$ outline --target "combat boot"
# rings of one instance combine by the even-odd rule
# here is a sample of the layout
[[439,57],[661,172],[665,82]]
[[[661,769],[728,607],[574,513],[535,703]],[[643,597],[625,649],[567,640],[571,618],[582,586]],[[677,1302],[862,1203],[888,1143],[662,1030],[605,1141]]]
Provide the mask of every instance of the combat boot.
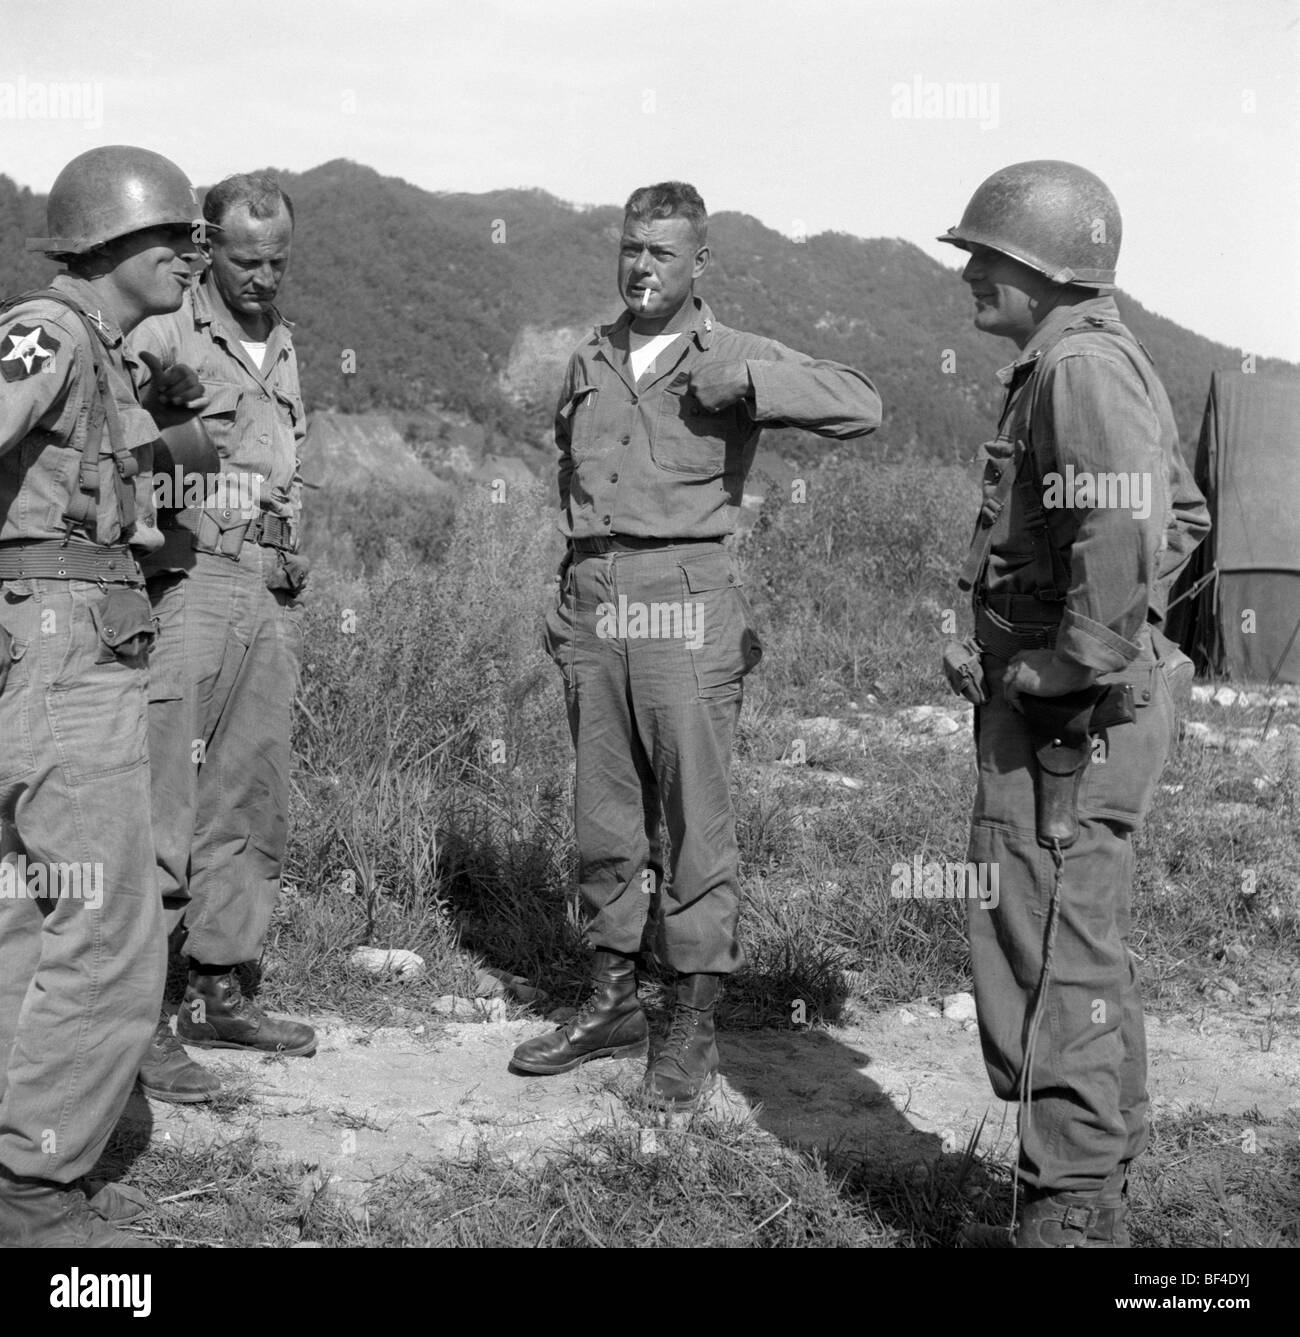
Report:
[[589,1060],[604,1057],[626,1057],[644,1055],[648,1046],[648,1025],[637,996],[635,958],[608,951],[596,951],[593,960],[593,988],[588,1000],[573,1019],[552,1033],[522,1043],[515,1050],[509,1067],[523,1073],[550,1075],[566,1072]]
[[153,1242],[113,1228],[92,1211],[84,1193],[79,1187],[33,1178],[22,1178],[0,1173],[0,1248],[158,1248]]
[[311,1056],[316,1052],[317,1040],[314,1029],[303,1023],[269,1017],[258,1005],[244,997],[234,969],[214,974],[191,969],[185,996],[177,1014],[177,1038],[185,1044],[197,1047],[241,1049],[291,1056]]
[[1129,1202],[1129,1162],[1122,1162],[1103,1185],[1098,1198],[1098,1207],[1115,1210],[1115,1219],[1113,1235],[1113,1246],[1117,1248],[1132,1248],[1132,1242],[1128,1224]]
[[167,1017],[163,1017],[153,1035],[138,1075],[139,1087],[147,1097],[168,1103],[189,1104],[211,1100],[221,1088],[221,1080],[190,1058],[169,1025]]
[[83,1179],[76,1185],[85,1194],[91,1212],[102,1220],[114,1225],[133,1221],[155,1210],[155,1203],[139,1189],[113,1181]]
[[1056,1193],[1038,1196],[1027,1201],[1021,1213],[1014,1248],[1116,1248],[1129,1247],[1122,1206],[1103,1204],[1098,1193]]
[[668,1032],[649,1067],[641,1090],[650,1103],[666,1109],[682,1109],[694,1107],[713,1086],[720,1064],[715,1038],[714,1010],[719,991],[720,976],[707,974],[679,975],[675,988],[675,1008]]

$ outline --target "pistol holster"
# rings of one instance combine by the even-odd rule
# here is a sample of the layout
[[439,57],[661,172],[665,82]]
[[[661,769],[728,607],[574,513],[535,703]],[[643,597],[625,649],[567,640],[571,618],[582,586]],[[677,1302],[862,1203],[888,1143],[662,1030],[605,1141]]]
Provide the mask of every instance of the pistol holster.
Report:
[[1078,795],[1092,751],[1090,731],[1097,727],[1093,722],[1094,708],[1107,691],[1105,687],[1096,685],[1056,697],[1043,697],[1021,694],[1018,700],[1029,726],[1037,763],[1035,791],[1037,842],[1046,847],[1069,848],[1077,840],[1079,833],[1077,810]]

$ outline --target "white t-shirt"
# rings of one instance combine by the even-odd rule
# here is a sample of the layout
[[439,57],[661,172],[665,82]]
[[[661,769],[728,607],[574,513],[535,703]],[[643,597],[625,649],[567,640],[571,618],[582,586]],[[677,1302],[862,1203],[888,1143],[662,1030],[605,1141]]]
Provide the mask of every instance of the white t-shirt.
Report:
[[634,379],[639,381],[644,373],[653,365],[660,353],[680,337],[680,333],[662,333],[654,335],[639,334],[629,329],[629,359]]
[[241,340],[241,344],[250,358],[261,371],[267,348],[267,341],[256,342]]

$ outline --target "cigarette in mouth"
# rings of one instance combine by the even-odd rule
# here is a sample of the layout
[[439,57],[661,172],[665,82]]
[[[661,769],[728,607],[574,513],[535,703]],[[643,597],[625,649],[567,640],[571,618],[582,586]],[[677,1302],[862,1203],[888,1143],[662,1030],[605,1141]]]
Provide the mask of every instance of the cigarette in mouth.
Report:
[[642,297],[640,306],[642,311],[646,308],[652,292],[647,288],[643,288]]

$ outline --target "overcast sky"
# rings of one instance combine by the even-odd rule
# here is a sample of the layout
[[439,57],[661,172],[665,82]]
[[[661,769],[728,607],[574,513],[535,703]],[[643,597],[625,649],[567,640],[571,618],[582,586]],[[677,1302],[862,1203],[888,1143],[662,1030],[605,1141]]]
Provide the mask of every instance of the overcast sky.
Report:
[[[266,164],[299,171],[344,156],[429,189],[467,191],[534,185],[575,203],[621,203],[634,186],[670,176],[694,181],[712,211],[739,209],[786,233],[831,230],[908,239],[953,266],[958,255],[932,238],[957,220],[972,189],[999,165],[1043,156],[1074,160],[1097,172],[1118,196],[1125,222],[1119,281],[1146,306],[1234,347],[1300,361],[1300,0],[643,0],[637,4],[583,0],[230,0],[208,7],[157,0],[0,0],[0,172],[44,192],[66,160],[99,143],[139,143],[173,156],[198,183]],[[80,101],[49,115],[53,84],[83,84]]]

